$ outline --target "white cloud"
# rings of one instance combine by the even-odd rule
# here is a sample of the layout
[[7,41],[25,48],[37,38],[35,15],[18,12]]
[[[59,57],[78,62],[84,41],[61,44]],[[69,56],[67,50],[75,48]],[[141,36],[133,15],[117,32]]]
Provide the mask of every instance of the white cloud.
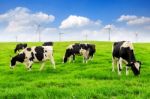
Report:
[[35,31],[35,27],[36,29],[35,25],[42,24],[40,25],[45,24],[46,24],[50,22],[52,22],[56,19],[55,18],[53,15],[49,15],[45,13],[41,12],[33,13],[28,9],[23,7],[17,7],[14,9],[10,10],[7,12],[3,14],[0,14],[0,24],[5,25],[4,32],[10,32],[8,33],[16,32],[20,33],[19,32]]
[[111,24],[107,24],[109,25],[105,25],[104,28],[105,29],[109,29],[109,27],[112,31],[112,29],[116,29],[115,25]]
[[133,15],[121,15],[120,18],[116,19],[121,22],[124,21],[128,21],[137,19],[137,16]]
[[132,25],[136,25],[149,24],[150,22],[150,17],[139,17],[141,18],[136,18],[138,19],[128,21],[127,24]]
[[[59,39],[59,33],[62,32],[62,40],[65,41],[71,41],[76,40],[81,41],[86,39],[86,35],[88,40],[108,41],[108,28],[111,28],[110,32],[112,41],[123,40],[135,41],[135,32],[138,31],[139,35],[139,41],[149,41],[150,33],[149,35],[150,24],[149,17],[140,17],[133,15],[124,15],[120,16],[117,21],[120,22],[125,22],[129,25],[139,25],[138,29],[137,26],[132,26],[132,28],[129,27],[124,25],[122,27],[112,23],[107,25],[102,24],[100,20],[95,21],[86,17],[82,16],[71,15],[69,16],[61,22],[60,26],[56,27],[48,27],[50,23],[54,21],[55,17],[42,12],[38,12],[34,13],[30,10],[27,8],[21,7],[17,7],[17,8],[10,10],[6,13],[0,14],[0,32],[1,36],[0,37],[0,41],[14,41],[16,40],[16,36],[18,37],[18,41],[38,41],[38,36],[36,31],[37,29],[37,25],[40,24],[41,26],[40,31],[41,29],[41,40],[44,41],[58,41]],[[144,24],[143,27],[145,28],[141,28],[140,24]]]
[[138,25],[149,24],[150,22],[150,17],[143,17],[145,16],[140,17],[133,15],[121,15],[120,18],[117,19],[117,21],[121,22],[125,22],[129,25]]
[[58,27],[62,29],[74,28],[78,28],[88,26],[96,25],[100,25],[101,23],[101,21],[100,20],[94,21],[93,21],[86,17],[73,15],[70,15],[69,17],[62,21],[60,26]]

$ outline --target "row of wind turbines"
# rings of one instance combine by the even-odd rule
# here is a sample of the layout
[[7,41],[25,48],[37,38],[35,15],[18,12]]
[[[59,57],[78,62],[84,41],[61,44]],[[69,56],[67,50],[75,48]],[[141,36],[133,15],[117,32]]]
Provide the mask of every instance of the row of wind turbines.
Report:
[[[41,42],[41,34],[42,30],[41,29],[41,25],[39,24],[35,26],[37,27],[36,32],[38,38],[38,42]],[[108,32],[108,41],[111,41],[111,31],[112,29],[111,25],[112,24],[108,25],[109,26],[105,28]],[[59,41],[61,42],[62,40],[62,36],[66,34],[64,33],[60,32],[58,33],[59,37]],[[135,40],[137,43],[138,39],[138,34],[139,33],[135,32]],[[88,33],[85,33],[85,35],[84,33],[85,41],[88,41]],[[18,37],[16,34],[15,38],[16,40],[14,41],[18,42]]]

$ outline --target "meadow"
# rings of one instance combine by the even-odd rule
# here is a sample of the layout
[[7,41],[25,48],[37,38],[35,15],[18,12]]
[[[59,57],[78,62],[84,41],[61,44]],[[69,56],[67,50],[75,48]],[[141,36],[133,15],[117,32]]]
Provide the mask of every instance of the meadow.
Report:
[[[9,42],[11,43],[0,43],[0,99],[6,98],[7,99],[65,99],[149,99],[150,97],[150,57],[150,43],[136,43],[134,44],[136,59],[142,62],[141,72],[140,76],[134,76],[130,69],[129,77],[125,75],[125,65],[123,68],[122,75],[118,76],[116,67],[114,72],[111,71],[111,58],[112,42],[89,42],[95,44],[96,44],[96,52],[93,60],[88,62],[87,64],[82,63],[82,56],[77,56],[75,63],[70,63],[62,64],[62,59],[65,52],[66,47],[74,42],[58,42],[54,43],[54,56],[56,64],[56,70],[53,69],[49,61],[47,61],[43,70],[39,71],[41,63],[35,63],[32,67],[32,71],[27,71],[24,65],[20,63],[16,65],[16,66],[13,70],[9,68],[11,57],[9,56],[14,56],[14,50],[16,43]],[[40,45],[43,43],[31,43],[31,42],[27,44],[30,46]]]

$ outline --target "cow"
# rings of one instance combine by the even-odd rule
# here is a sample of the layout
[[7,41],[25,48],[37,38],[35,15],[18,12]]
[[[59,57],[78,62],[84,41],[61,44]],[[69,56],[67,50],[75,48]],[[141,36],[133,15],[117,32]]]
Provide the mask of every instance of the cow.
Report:
[[23,50],[18,54],[16,56],[12,57],[11,62],[11,63],[10,67],[13,68],[14,68],[14,67],[16,64],[16,62],[20,62],[25,64],[26,68],[29,70],[31,70],[32,64],[35,62],[42,62],[42,64],[40,68],[40,70],[42,70],[44,66],[44,62],[47,60],[50,60],[52,64],[54,69],[56,68],[55,66],[55,62],[53,56],[53,47],[51,46],[36,46],[32,47],[28,47]]
[[78,43],[74,43],[76,44],[69,45],[66,50],[63,60],[64,64],[65,63],[69,60],[68,59],[72,57],[72,60],[75,61],[75,55],[83,55],[83,63],[87,63],[88,59],[92,59],[95,52],[96,52],[95,45],[93,44],[86,44],[80,43],[82,44]]
[[53,42],[45,42],[41,45],[44,46],[53,46]]
[[17,44],[14,50],[14,53],[16,53],[20,51],[21,50],[25,49],[27,46],[27,44],[25,43],[20,43],[18,44]]
[[121,75],[122,67],[122,63],[123,61],[126,65],[126,75],[130,74],[129,73],[129,68],[131,68],[132,72],[133,70],[134,75],[139,75],[140,73],[141,63],[140,61],[136,61],[136,59],[134,53],[134,48],[131,42],[127,41],[121,41],[119,42],[114,42],[113,46],[112,47],[112,71],[114,71],[114,67],[115,63],[117,63],[118,75]]

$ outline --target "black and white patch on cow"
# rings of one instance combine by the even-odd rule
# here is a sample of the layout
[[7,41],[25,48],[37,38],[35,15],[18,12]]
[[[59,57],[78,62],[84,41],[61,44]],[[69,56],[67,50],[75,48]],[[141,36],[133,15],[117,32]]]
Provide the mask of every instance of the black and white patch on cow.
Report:
[[125,63],[126,65],[126,75],[130,74],[129,73],[129,68],[131,68],[134,74],[135,75],[139,75],[140,73],[141,62],[140,61],[136,61],[134,53],[134,48],[131,42],[127,41],[119,41],[121,42],[116,42],[113,44],[112,51],[112,71],[114,71],[114,65],[117,64],[118,74],[119,75],[121,75],[122,67],[122,63]]
[[42,64],[40,68],[40,70],[42,70],[44,66],[44,63],[46,60],[50,60],[52,64],[54,69],[55,69],[55,62],[53,56],[53,47],[51,46],[34,46],[36,47],[26,48],[18,54],[16,56],[12,57],[11,62],[11,68],[13,68],[16,64],[16,62],[19,62],[24,63],[27,69],[31,70],[32,64],[35,62],[42,62]]
[[63,59],[63,61],[65,64],[68,60],[68,58],[71,62],[71,60],[75,61],[75,55],[82,55],[83,57],[83,63],[87,63],[88,60],[93,58],[95,51],[96,51],[95,46],[94,44],[86,44],[74,43],[76,44],[69,45],[66,50],[65,55]]
[[27,45],[26,43],[22,44],[24,43],[21,43],[17,44],[14,50],[14,53],[19,52],[19,51],[24,49],[28,46]]
[[45,42],[41,45],[44,46],[53,46],[53,42]]

